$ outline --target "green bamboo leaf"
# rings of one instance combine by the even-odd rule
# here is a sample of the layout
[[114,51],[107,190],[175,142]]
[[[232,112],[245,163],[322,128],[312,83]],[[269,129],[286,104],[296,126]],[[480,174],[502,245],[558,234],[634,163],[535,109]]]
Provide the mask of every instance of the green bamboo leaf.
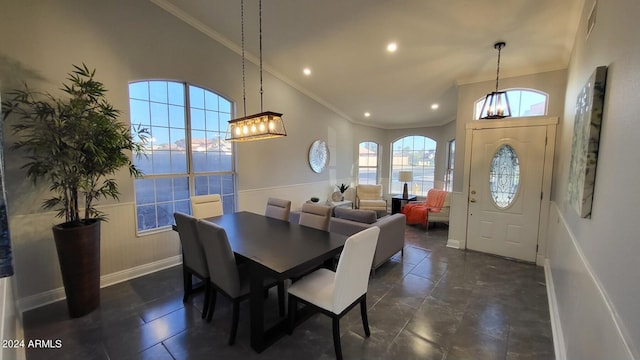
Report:
[[[25,83],[23,88],[7,92],[9,99],[2,102],[3,120],[10,120],[12,132],[19,136],[12,148],[24,152],[25,164],[21,167],[26,170],[26,177],[36,184],[43,183],[48,184],[53,197],[42,202],[43,208],[57,210],[57,215],[69,221],[81,222],[85,220],[80,215],[106,219],[105,215],[94,208],[94,200],[111,198],[117,200],[119,195],[117,183],[112,177],[120,168],[127,167],[131,176],[138,177],[143,175],[130,161],[127,153],[131,152],[136,156],[143,156],[149,130],[139,127],[134,140],[128,126],[118,120],[121,112],[110,104],[105,95],[107,91],[103,84],[95,79],[96,71],[82,62],[81,66],[75,65],[60,89],[68,98],[57,98],[50,94],[33,91]],[[80,208],[81,202],[85,208]]]

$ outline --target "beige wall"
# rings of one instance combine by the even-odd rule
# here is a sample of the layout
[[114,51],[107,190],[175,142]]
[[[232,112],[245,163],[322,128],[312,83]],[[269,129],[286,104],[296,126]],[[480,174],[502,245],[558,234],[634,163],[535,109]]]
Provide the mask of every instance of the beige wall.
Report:
[[[428,137],[435,141],[436,141],[436,163],[434,175],[434,182],[444,181],[444,178],[446,166],[447,144],[448,141],[455,138],[455,120],[444,125],[419,128],[397,129],[386,131],[386,135],[387,147],[390,147],[392,142],[409,135],[420,135]],[[383,168],[387,169],[386,176],[388,179],[390,166],[390,157],[383,160]]]
[[[640,163],[636,148],[640,140],[640,132],[638,90],[640,86],[640,44],[636,38],[640,28],[640,3],[635,0],[611,0],[598,2],[595,28],[587,40],[586,35],[587,16],[593,5],[593,0],[588,0],[585,4],[570,63],[563,120],[558,129],[552,198],[556,205],[556,228],[550,232],[549,262],[557,301],[558,319],[562,325],[567,359],[640,359],[640,282],[638,278],[638,259],[640,252],[638,217],[640,193],[637,189],[637,180],[640,175]],[[567,188],[573,131],[574,112],[577,96],[596,67],[603,65],[608,66],[605,101],[591,219],[581,219],[567,201]]]
[[[74,64],[84,63],[97,70],[97,76],[109,90],[108,96],[115,107],[124,111],[122,121],[128,121],[128,82],[143,79],[166,79],[190,82],[216,91],[237,103],[242,99],[241,65],[240,56],[148,1],[101,1],[63,0],[52,2],[30,1],[4,2],[0,14],[0,77],[3,91],[17,87],[26,80],[31,87],[55,93]],[[253,143],[238,144],[238,208],[259,211],[264,205],[256,206],[251,200],[261,200],[272,194],[280,194],[283,187],[291,186],[295,191],[287,193],[298,201],[316,195],[326,199],[335,183],[351,178],[353,158],[353,125],[277,78],[264,73],[265,110],[282,111],[288,133],[286,138]],[[24,172],[19,169],[22,161],[19,153],[6,151],[8,200],[16,269],[17,295],[23,310],[60,297],[62,284],[50,230],[51,225],[60,221],[48,213],[43,213],[39,206],[47,192],[24,182]],[[118,176],[121,192],[120,202],[111,201],[99,204],[112,220],[102,226],[102,267],[103,285],[179,262],[179,245],[176,235],[170,231],[139,237],[135,235],[133,180],[124,171]],[[307,161],[309,147],[316,138],[328,141],[331,154],[330,163],[322,174],[312,173]],[[257,65],[247,62],[247,112],[259,112],[258,74]]]
[[[495,81],[486,81],[484,82],[465,84],[459,86],[458,97],[458,108],[456,126],[456,153],[455,160],[456,166],[454,170],[454,191],[460,192],[462,189],[464,170],[462,164],[464,163],[465,141],[465,128],[467,123],[475,120],[473,119],[474,105],[476,101],[495,89]],[[547,115],[559,117],[563,115],[566,83],[567,70],[559,70],[536,74],[509,78],[500,78],[500,89],[521,88],[528,88],[546,92],[549,96],[548,110]]]
[[[230,99],[241,109],[242,90],[240,56],[148,1],[115,0],[111,1],[59,0],[54,2],[27,0],[4,2],[0,14],[0,82],[3,92],[28,82],[31,87],[56,94],[72,65],[84,63],[97,70],[97,78],[104,82],[111,102],[124,112],[121,120],[128,121],[128,82],[144,79],[165,79],[189,82],[213,90]],[[389,142],[400,136],[415,134],[427,135],[440,143],[451,124],[440,127],[389,131],[353,124],[265,71],[264,78],[265,110],[282,112],[288,134],[286,138],[237,145],[238,209],[260,212],[267,197],[276,196],[292,199],[295,208],[311,196],[327,199],[338,183],[353,183],[357,168],[357,143],[369,140],[380,143],[382,151],[381,177],[388,188]],[[47,196],[45,189],[24,182],[21,154],[6,151],[8,199],[16,273],[16,296],[22,310],[60,299],[63,293],[50,227],[60,221],[50,213],[43,213],[38,204]],[[176,234],[171,231],[136,237],[133,180],[123,171],[118,177],[121,192],[120,201],[105,201],[98,206],[111,218],[102,228],[102,284],[106,285],[180,262],[180,249]],[[312,172],[308,164],[308,149],[316,138],[328,141],[331,161],[321,175]],[[254,63],[247,62],[247,112],[259,112],[258,71]],[[13,140],[9,136],[7,148]]]
[[384,186],[384,192],[388,197],[389,185],[389,178],[391,162],[391,143],[396,140],[403,137],[413,135],[419,135],[428,137],[437,142],[436,165],[434,177],[436,181],[443,181],[446,165],[446,160],[447,142],[455,137],[455,120],[444,125],[418,128],[392,129],[381,129],[357,125],[354,126],[353,143],[353,150],[355,155],[353,175],[354,183],[357,177],[357,147],[359,143],[366,141],[377,142],[380,146],[380,181]]
[[[637,90],[640,86],[640,49],[634,36],[638,31],[639,3],[634,0],[612,0],[599,3],[598,23],[590,39],[584,40],[584,24],[579,31],[569,69],[500,80],[503,88],[522,87],[539,89],[550,94],[549,115],[560,117],[552,199],[555,203],[549,234],[550,286],[555,292],[556,315],[567,359],[605,358],[613,353],[625,359],[639,358],[640,336],[640,291],[635,263],[640,252],[636,222],[640,194],[633,187],[640,171],[634,149],[639,139]],[[109,95],[117,109],[128,110],[127,82],[153,78],[187,81],[215,90],[235,101],[241,100],[240,59],[238,55],[147,1],[24,0],[3,2],[0,18],[0,77],[3,91],[25,81],[43,90],[55,91],[73,64],[85,63],[98,69],[98,76],[110,90]],[[264,199],[271,195],[292,198],[297,204],[311,194],[326,198],[337,183],[354,181],[358,142],[375,141],[383,147],[381,175],[388,190],[390,142],[400,137],[413,134],[429,136],[438,142],[436,179],[444,178],[444,147],[449,139],[456,137],[455,191],[461,191],[466,122],[472,121],[473,102],[492,90],[492,81],[459,86],[457,122],[435,127],[395,130],[385,130],[352,124],[266,72],[265,77],[265,105],[268,110],[283,111],[288,138],[238,145],[239,208],[258,212]],[[59,298],[62,285],[49,226],[58,220],[38,209],[43,192],[25,183],[17,154],[6,151],[7,185],[16,270],[16,295],[26,308]],[[591,72],[598,64],[610,66],[592,219],[580,219],[565,202],[575,99]],[[103,229],[103,285],[179,262],[179,246],[175,234],[168,232],[142,237],[135,237],[133,182],[124,173],[119,177],[122,193],[121,202],[101,204],[112,219]],[[307,163],[308,148],[315,138],[328,141],[332,159],[323,174],[313,174]],[[258,91],[248,89],[248,112],[259,110]],[[248,64],[247,84],[258,84],[256,66]]]

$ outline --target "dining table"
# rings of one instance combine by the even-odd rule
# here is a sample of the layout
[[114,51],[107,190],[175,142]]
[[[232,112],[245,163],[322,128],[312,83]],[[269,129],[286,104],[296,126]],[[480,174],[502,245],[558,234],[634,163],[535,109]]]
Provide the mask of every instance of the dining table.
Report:
[[232,249],[239,260],[248,264],[250,281],[250,345],[258,354],[272,344],[285,334],[288,325],[286,319],[282,319],[265,331],[265,304],[263,284],[266,276],[281,281],[298,277],[311,268],[318,266],[335,258],[343,249],[347,236],[316,229],[250,212],[242,211],[215,217],[202,219],[216,224],[225,229]]

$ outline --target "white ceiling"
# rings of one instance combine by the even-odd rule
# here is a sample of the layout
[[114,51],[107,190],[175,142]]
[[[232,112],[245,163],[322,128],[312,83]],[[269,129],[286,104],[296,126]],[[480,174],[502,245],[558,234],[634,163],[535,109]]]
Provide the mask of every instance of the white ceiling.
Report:
[[[567,68],[573,42],[584,0],[347,0],[263,0],[263,62],[266,70],[353,122],[389,129],[441,125],[456,118],[457,84],[495,79],[498,52],[492,46],[497,41],[505,41],[508,45],[502,50],[500,78]],[[240,49],[240,0],[150,0],[156,4],[239,53]],[[258,62],[258,0],[245,0],[245,47],[248,61]],[[385,46],[392,41],[399,45],[396,53],[388,53]],[[305,66],[312,70],[311,76],[305,76],[302,71]],[[430,109],[433,102],[441,106],[436,110]],[[369,119],[364,116],[365,112],[371,112]]]

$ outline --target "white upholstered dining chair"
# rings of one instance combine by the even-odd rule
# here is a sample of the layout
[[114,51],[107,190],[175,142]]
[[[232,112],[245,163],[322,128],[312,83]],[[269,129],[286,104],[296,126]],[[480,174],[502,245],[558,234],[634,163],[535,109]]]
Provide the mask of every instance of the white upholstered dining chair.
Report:
[[335,354],[338,360],[342,359],[340,336],[339,320],[359,302],[363,326],[366,336],[370,337],[366,305],[366,296],[370,271],[379,235],[380,229],[375,226],[352,235],[347,239],[335,272],[324,268],[319,269],[295,282],[288,288],[289,314],[289,332],[293,331],[298,300],[317,309],[321,312],[331,317],[333,322],[333,337]]
[[195,218],[200,219],[219,216],[223,215],[223,207],[221,197],[219,194],[212,194],[208,195],[191,196],[191,202],[192,214]]

